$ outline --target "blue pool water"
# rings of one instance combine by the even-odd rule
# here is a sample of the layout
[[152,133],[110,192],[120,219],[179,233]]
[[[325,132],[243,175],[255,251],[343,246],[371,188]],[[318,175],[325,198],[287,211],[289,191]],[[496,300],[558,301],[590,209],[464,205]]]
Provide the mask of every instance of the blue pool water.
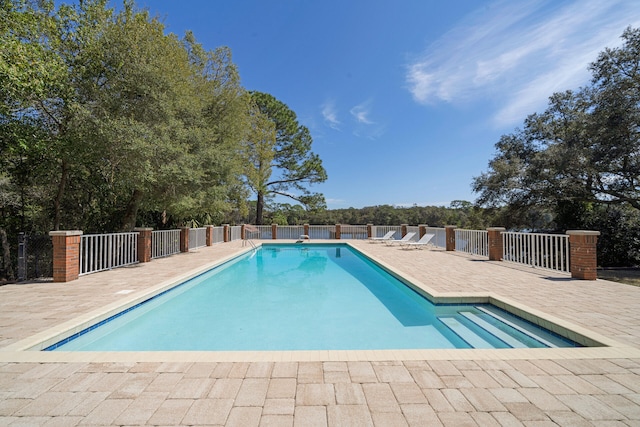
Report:
[[437,348],[489,348],[571,346],[575,345],[490,305],[434,305],[373,262],[346,245],[265,245],[182,284],[169,291],[70,339],[52,346],[48,350],[75,351],[244,350],[331,350]]

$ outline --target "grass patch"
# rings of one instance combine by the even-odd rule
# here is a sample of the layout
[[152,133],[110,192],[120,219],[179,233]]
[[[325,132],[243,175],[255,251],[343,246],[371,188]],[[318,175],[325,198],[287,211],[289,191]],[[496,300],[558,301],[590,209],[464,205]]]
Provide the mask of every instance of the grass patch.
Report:
[[605,269],[598,269],[597,274],[599,279],[603,279],[627,284],[635,286],[640,286],[640,268],[607,268]]

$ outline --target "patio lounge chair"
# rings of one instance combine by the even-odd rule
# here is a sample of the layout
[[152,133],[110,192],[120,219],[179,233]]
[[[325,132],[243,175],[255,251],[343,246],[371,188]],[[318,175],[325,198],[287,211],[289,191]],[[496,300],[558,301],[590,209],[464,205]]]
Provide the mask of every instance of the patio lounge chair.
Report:
[[430,241],[434,238],[435,234],[425,234],[420,240],[416,241],[410,241],[405,243],[405,248],[421,248],[428,245],[432,245],[434,244]]
[[417,233],[413,232],[409,232],[399,240],[395,240],[391,239],[386,241],[387,245],[402,244],[409,242],[415,235]]
[[380,237],[373,237],[369,238],[369,241],[372,243],[381,242],[391,240],[393,239],[393,235],[397,232],[395,231],[388,231],[384,236]]

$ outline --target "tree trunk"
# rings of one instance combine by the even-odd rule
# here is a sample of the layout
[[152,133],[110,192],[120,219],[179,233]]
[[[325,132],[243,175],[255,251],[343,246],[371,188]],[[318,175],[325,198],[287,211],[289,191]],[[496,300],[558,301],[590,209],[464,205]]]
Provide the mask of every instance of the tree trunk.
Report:
[[263,223],[263,219],[264,199],[264,195],[263,193],[259,191],[257,196],[256,211],[256,225],[262,225]]
[[67,180],[68,180],[69,170],[68,164],[66,160],[62,160],[61,169],[61,175],[56,196],[54,200],[54,230],[59,230],[60,226],[61,218],[61,205]]
[[143,198],[143,193],[140,189],[135,189],[127,206],[126,211],[122,220],[121,231],[131,231],[135,227],[136,223],[137,214],[138,210]]

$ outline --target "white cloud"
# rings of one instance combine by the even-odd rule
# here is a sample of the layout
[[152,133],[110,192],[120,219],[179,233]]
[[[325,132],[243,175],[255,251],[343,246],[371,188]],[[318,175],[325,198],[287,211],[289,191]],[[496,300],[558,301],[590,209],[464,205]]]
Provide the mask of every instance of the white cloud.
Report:
[[371,125],[375,123],[369,118],[372,103],[371,99],[357,105],[350,109],[350,112],[357,122],[361,124]]
[[576,0],[559,3],[554,0],[538,0],[520,1],[498,0],[486,7],[478,10],[467,17],[428,48],[422,56],[409,65],[406,77],[411,94],[418,103],[431,104],[438,102],[462,102],[483,99],[498,100],[503,105],[493,118],[497,127],[509,126],[522,121],[528,114],[544,109],[548,98],[553,92],[576,88],[588,82],[590,75],[587,67],[605,47],[620,46],[620,36],[627,26],[640,27],[640,8],[635,0]]
[[322,114],[325,122],[327,123],[329,127],[335,130],[340,130],[340,122],[338,119],[337,112],[333,101],[329,100],[322,104],[321,109]]

